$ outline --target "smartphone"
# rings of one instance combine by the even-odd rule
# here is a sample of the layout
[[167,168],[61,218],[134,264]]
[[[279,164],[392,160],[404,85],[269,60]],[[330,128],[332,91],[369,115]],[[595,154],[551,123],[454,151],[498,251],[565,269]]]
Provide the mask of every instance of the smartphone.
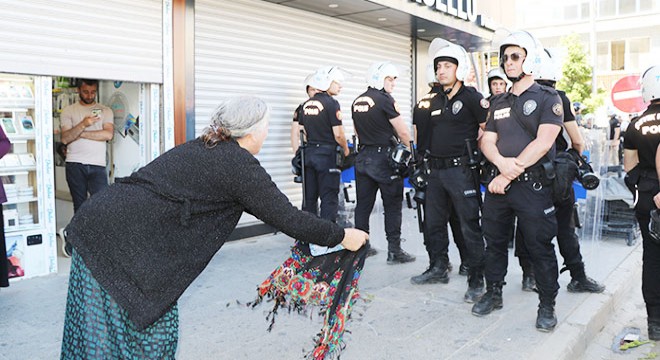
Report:
[[102,115],[103,111],[102,109],[92,109],[92,115],[96,117],[100,117]]

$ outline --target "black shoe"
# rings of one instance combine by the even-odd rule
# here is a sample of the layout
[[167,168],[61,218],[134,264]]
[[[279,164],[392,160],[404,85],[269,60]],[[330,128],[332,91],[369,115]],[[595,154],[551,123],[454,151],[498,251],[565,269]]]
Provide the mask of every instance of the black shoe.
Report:
[[453,264],[452,266],[451,262],[447,262],[447,270],[448,272],[452,272],[453,270]]
[[648,323],[648,335],[650,340],[652,340],[656,341],[660,340],[660,322],[656,321],[653,321],[649,320]]
[[378,254],[378,252],[374,247],[370,246],[369,247],[367,251],[366,256],[367,258],[370,257],[374,256]]
[[448,271],[446,266],[440,265],[431,265],[428,269],[421,274],[411,278],[411,284],[427,284],[442,283],[447,284],[449,281]]
[[605,290],[605,286],[602,285],[594,280],[586,276],[582,279],[572,279],[570,283],[568,284],[567,289],[569,292],[578,293],[586,292],[595,293],[601,293]]
[[540,331],[545,332],[549,332],[553,330],[557,324],[557,319],[554,310],[554,306],[540,305],[537,314],[536,324],[536,328]]
[[483,274],[476,274],[478,275],[468,276],[468,288],[464,296],[464,301],[467,303],[474,303],[480,300],[482,296],[483,296],[485,292]]
[[466,276],[468,276],[469,272],[469,267],[467,264],[463,263],[461,263],[459,267],[459,275]]
[[387,262],[389,265],[413,262],[417,259],[416,258],[415,256],[408,253],[401,249],[400,249],[396,251],[388,251]]
[[528,292],[532,292],[536,291],[536,285],[535,278],[532,274],[532,276],[527,275],[523,275],[522,284],[522,290]]
[[502,291],[502,284],[493,286],[489,285],[487,292],[474,304],[471,311],[473,315],[478,316],[484,316],[490,314],[492,311],[503,308]]
[[72,252],[73,250],[72,245],[64,240],[63,241],[62,252],[65,257],[69,258],[72,256]]

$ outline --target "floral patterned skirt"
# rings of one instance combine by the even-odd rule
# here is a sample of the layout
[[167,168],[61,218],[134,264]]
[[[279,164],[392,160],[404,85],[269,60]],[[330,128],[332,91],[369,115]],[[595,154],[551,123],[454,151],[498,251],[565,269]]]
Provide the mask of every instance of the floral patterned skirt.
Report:
[[174,359],[178,341],[178,309],[176,304],[156,322],[140,332],[128,318],[127,312],[116,303],[94,278],[80,256],[74,251],[72,257],[61,353],[61,359]]
[[258,299],[249,305],[255,306],[261,302],[264,297],[275,300],[275,304],[268,316],[271,322],[268,331],[274,327],[274,318],[279,308],[286,308],[300,312],[304,312],[308,306],[319,306],[324,319],[323,327],[315,339],[315,348],[307,357],[317,360],[326,359],[339,354],[344,345],[342,339],[346,323],[350,316],[353,305],[359,297],[358,281],[365,262],[367,248],[363,247],[356,252],[343,250],[320,256],[311,256],[308,244],[297,242],[292,248],[291,255],[283,264],[276,268],[264,282],[258,287]]

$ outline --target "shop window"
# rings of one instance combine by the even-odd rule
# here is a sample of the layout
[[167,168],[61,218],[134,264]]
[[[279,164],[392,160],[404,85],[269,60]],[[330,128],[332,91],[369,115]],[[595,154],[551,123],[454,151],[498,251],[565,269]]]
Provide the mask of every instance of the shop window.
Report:
[[618,14],[621,15],[630,14],[635,12],[636,10],[636,1],[638,0],[619,0],[619,9]]
[[611,44],[611,70],[625,70],[625,41],[612,41]]
[[578,5],[576,4],[571,4],[573,5],[569,5],[564,8],[564,20],[569,20],[567,21],[579,19],[577,18],[579,17],[578,10]]
[[628,41],[629,49],[628,59],[627,66],[628,69],[635,69],[644,70],[639,67],[648,65],[649,56],[650,52],[650,38],[640,38],[638,39],[632,39]]
[[616,15],[616,11],[615,0],[599,0],[598,3],[598,13],[599,17],[605,17],[612,16]]
[[654,9],[655,1],[656,0],[639,0],[639,10],[642,11],[649,11]]
[[608,65],[609,49],[609,42],[597,42],[597,64],[596,66],[598,71],[608,71],[609,69]]
[[588,19],[590,15],[590,3],[588,2],[584,2],[580,4],[581,10],[581,18],[584,19]]

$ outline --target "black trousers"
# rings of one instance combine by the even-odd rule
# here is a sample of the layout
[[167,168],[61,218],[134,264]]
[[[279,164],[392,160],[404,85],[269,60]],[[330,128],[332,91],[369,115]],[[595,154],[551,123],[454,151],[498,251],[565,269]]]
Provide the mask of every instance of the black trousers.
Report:
[[479,221],[479,203],[480,189],[475,189],[475,183],[471,172],[468,167],[460,166],[444,169],[432,169],[430,174],[426,191],[426,226],[428,239],[425,244],[432,265],[437,262],[448,263],[448,249],[449,241],[447,223],[450,219],[452,208],[457,216],[464,242],[464,250],[467,254],[467,262],[471,269],[480,270],[484,265],[484,242]]
[[552,191],[550,187],[544,186],[538,190],[534,190],[532,181],[524,182],[514,181],[505,195],[486,193],[484,204],[482,222],[486,242],[485,261],[485,277],[488,283],[504,281],[508,264],[508,249],[507,245],[510,238],[514,216],[518,217],[518,227],[522,234],[536,273],[536,280],[540,301],[553,301],[560,286],[557,281],[558,275],[558,267],[552,240],[557,235],[557,222],[554,206],[552,202]]
[[[575,196],[573,188],[571,187],[569,197],[563,201],[555,202],[556,215],[558,227],[557,238],[557,243],[561,255],[564,260],[564,266],[570,271],[572,278],[584,276],[584,265],[580,250],[579,239],[575,231],[576,226],[575,222],[574,213]],[[518,228],[516,231],[516,248],[515,253],[518,257],[523,271],[532,268],[529,252],[524,241],[522,231]]]
[[321,199],[320,212],[320,217],[335,222],[337,217],[338,209],[338,198],[341,172],[336,165],[336,151],[334,146],[326,145],[319,147],[309,147],[305,149],[305,182],[304,186],[305,198],[305,202],[302,210],[318,215],[318,200]]
[[395,175],[388,161],[389,151],[379,151],[375,149],[365,148],[358,153],[355,164],[356,178],[356,196],[357,202],[355,210],[355,227],[369,233],[369,218],[375,202],[377,192],[380,191],[385,213],[384,217],[386,238],[388,242],[388,251],[394,251],[400,249],[403,191],[403,179]]
[[635,214],[640,226],[643,240],[643,257],[642,280],[642,292],[649,317],[660,321],[660,276],[660,244],[650,237],[649,231],[650,215],[650,211],[656,208],[653,198],[660,190],[657,179],[640,178],[638,186],[639,192],[639,198],[635,210]]

